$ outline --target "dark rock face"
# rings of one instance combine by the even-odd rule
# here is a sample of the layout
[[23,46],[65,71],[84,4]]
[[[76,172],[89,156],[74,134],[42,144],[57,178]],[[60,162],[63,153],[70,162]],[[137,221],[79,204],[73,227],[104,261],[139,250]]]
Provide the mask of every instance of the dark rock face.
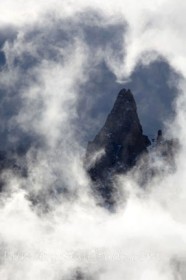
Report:
[[108,116],[104,125],[93,141],[88,143],[86,158],[86,166],[90,177],[101,193],[103,197],[109,200],[111,195],[112,186],[112,176],[118,173],[125,172],[134,166],[139,157],[144,153],[147,153],[147,147],[150,143],[148,137],[143,135],[142,127],[139,120],[135,100],[130,90],[122,89],[119,93],[113,108]]

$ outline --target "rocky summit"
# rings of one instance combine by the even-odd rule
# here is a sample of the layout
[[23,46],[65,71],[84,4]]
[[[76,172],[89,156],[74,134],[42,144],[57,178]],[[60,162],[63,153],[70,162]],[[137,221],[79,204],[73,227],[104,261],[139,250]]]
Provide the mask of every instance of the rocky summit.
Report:
[[132,93],[130,90],[122,89],[119,93],[112,110],[108,116],[103,127],[96,136],[94,140],[88,143],[85,162],[88,173],[93,183],[106,201],[111,199],[112,187],[112,178],[114,174],[125,172],[134,166],[141,155],[147,152],[147,148],[150,144],[150,141],[147,136],[143,135],[143,131],[138,117],[136,103]]

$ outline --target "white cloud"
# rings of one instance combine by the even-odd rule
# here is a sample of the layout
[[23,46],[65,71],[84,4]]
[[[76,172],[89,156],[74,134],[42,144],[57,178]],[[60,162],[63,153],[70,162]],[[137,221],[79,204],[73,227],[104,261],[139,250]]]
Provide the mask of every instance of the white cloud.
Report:
[[[185,77],[186,73],[185,62],[185,4],[181,1],[149,1],[116,1],[110,0],[100,4],[100,1],[66,1],[2,0],[0,4],[2,26],[13,25],[18,32],[18,37],[13,43],[7,42],[4,47],[8,66],[3,70],[0,80],[1,86],[7,90],[8,97],[14,85],[22,101],[19,113],[10,120],[10,128],[15,125],[24,131],[34,133],[44,138],[44,147],[38,151],[32,148],[27,155],[28,167],[28,177],[22,178],[11,173],[5,174],[8,188],[6,194],[1,196],[0,231],[2,261],[0,267],[0,278],[7,279],[71,279],[77,270],[82,271],[88,279],[124,279],[129,280],[144,279],[168,280],[175,279],[185,279],[186,241],[185,214],[185,169],[186,139],[185,126],[186,122],[185,99],[185,81],[179,84],[178,92],[183,91],[177,102],[177,117],[171,128],[171,133],[181,139],[182,148],[177,160],[177,171],[173,174],[167,174],[166,178],[156,178],[146,190],[140,189],[130,177],[121,177],[120,188],[128,193],[128,204],[121,202],[115,215],[98,206],[91,195],[90,183],[83,169],[82,159],[83,149],[79,142],[78,134],[74,122],[78,117],[76,106],[80,95],[81,86],[90,75],[89,68],[104,59],[119,81],[128,78],[138,62],[147,63],[156,58],[155,52],[166,58],[169,63]],[[75,40],[66,45],[62,42],[56,47],[50,36],[54,33],[56,21],[62,24],[68,19],[68,25],[76,18],[77,11],[87,13],[87,20],[83,24],[101,25],[108,27],[115,23],[122,23],[126,21],[128,25],[124,42],[122,34],[124,59],[120,61],[116,58],[112,45],[105,49],[100,47],[91,53],[92,49],[86,41],[77,16],[77,30],[74,34]],[[23,66],[25,52],[38,62],[25,70]],[[103,19],[88,19],[91,8],[103,12]],[[42,31],[39,36],[33,35],[33,40],[29,41],[26,36],[37,28]],[[28,196],[38,201],[40,205],[34,207],[28,200]],[[45,47],[56,53],[56,58],[45,53]],[[65,197],[59,194],[67,188],[70,194]],[[68,32],[73,34],[73,29],[67,28]],[[13,63],[19,57],[19,64]],[[148,52],[148,58],[144,56],[144,52]]]

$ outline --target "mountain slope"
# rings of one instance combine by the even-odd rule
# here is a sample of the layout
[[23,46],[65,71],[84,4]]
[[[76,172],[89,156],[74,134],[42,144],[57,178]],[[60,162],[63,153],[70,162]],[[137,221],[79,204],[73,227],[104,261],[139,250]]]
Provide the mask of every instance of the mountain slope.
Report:
[[93,141],[89,142],[88,144],[85,163],[86,163],[86,167],[91,179],[96,187],[101,193],[106,200],[110,200],[112,191],[112,178],[114,174],[125,172],[134,166],[139,157],[144,153],[147,153],[147,146],[151,144],[147,136],[143,135],[143,131],[138,117],[136,104],[133,96],[130,90],[122,89],[119,93],[112,110],[108,116],[104,125]]

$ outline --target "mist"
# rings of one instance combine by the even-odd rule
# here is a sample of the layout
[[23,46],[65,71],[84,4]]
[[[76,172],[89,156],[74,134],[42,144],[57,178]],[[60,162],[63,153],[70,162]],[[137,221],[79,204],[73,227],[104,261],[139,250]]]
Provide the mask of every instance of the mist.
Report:
[[[5,280],[34,279],[56,280],[67,279],[79,279],[174,280],[186,278],[186,219],[185,215],[186,205],[185,175],[186,161],[186,110],[185,79],[186,75],[185,60],[185,4],[179,2],[159,0],[153,5],[147,1],[108,1],[104,4],[97,1],[39,1],[32,0],[24,1],[2,0],[0,4],[1,14],[0,49],[0,151],[6,150],[9,157],[14,156],[19,165],[26,168],[26,176],[17,169],[4,168],[0,176],[4,186],[0,196],[0,277]],[[174,169],[170,167],[156,152],[151,151],[151,163],[158,173],[142,187],[139,181],[141,174],[141,162],[131,172],[115,177],[116,203],[114,211],[110,211],[100,203],[101,198],[96,196],[92,189],[92,185],[84,166],[84,158],[87,144],[102,126],[118,92],[123,87],[131,87],[137,101],[140,119],[146,133],[153,137],[157,129],[163,127],[166,138],[179,139],[179,147],[174,158]],[[99,151],[94,161],[105,151]]]

